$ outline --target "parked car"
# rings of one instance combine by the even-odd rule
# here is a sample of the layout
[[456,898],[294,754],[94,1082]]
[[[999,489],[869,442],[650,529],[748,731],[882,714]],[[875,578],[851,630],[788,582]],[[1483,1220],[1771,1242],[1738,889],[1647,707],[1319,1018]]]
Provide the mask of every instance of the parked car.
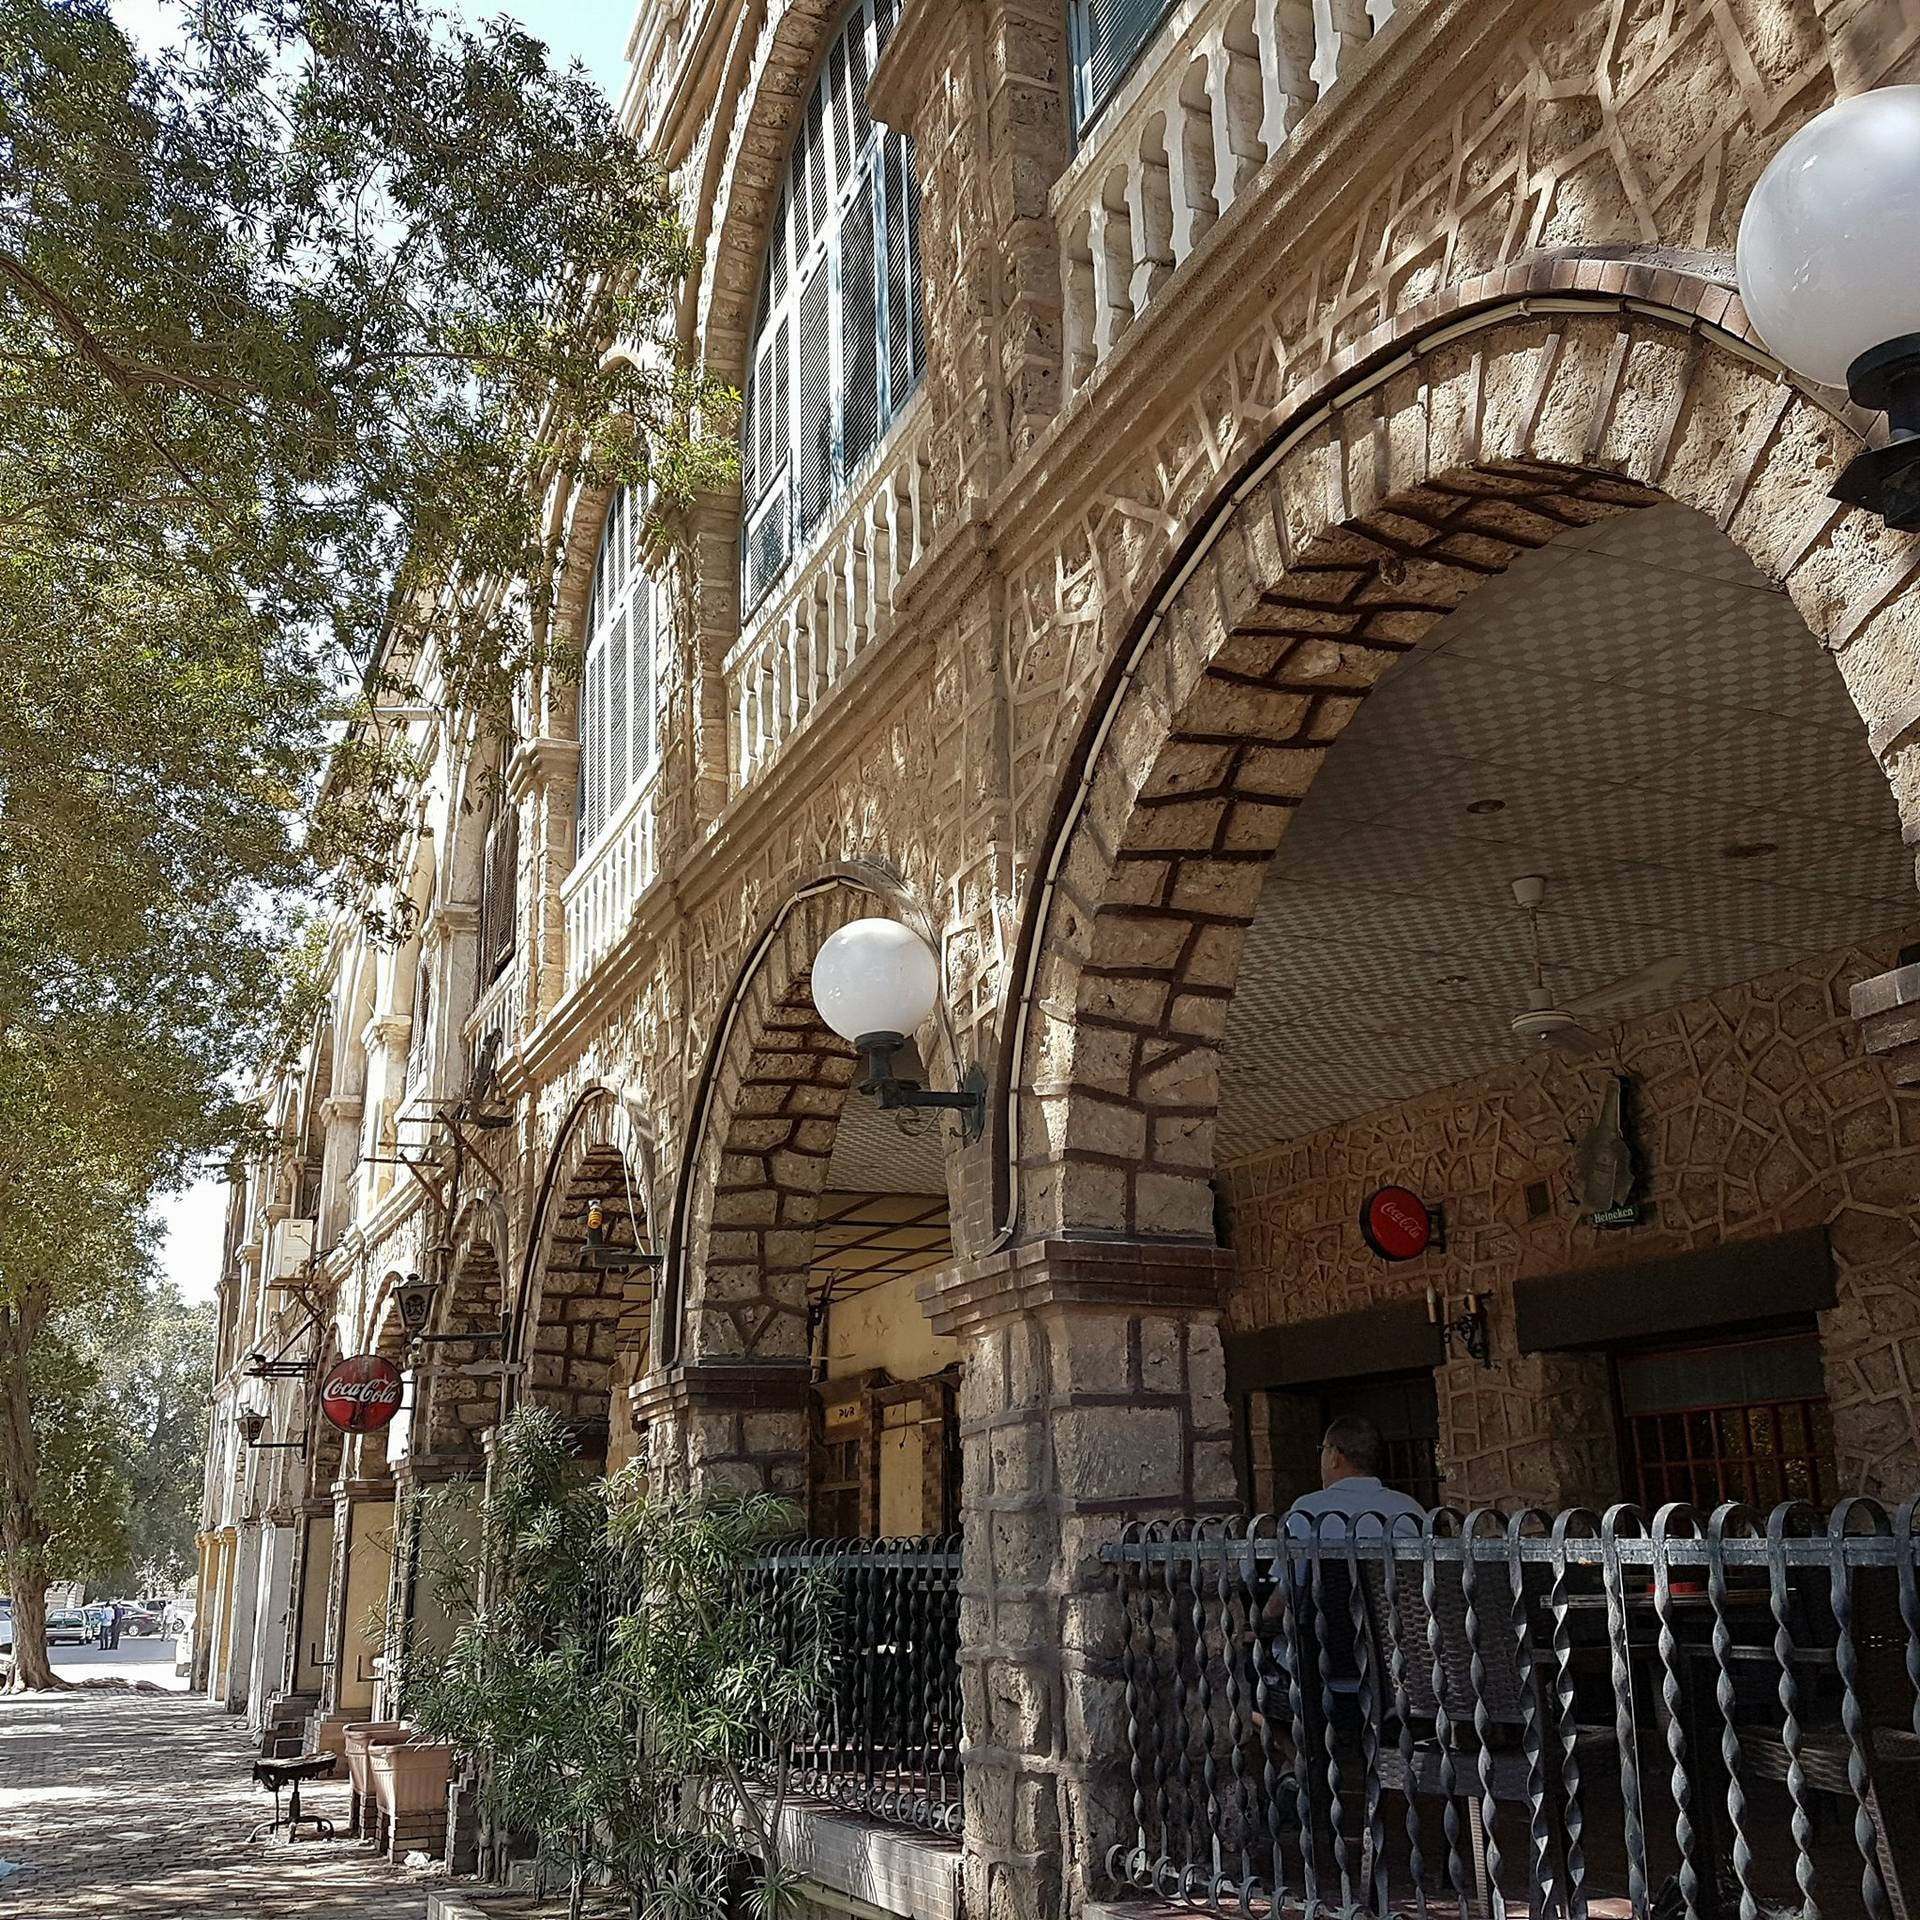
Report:
[[122,1633],[135,1637],[158,1637],[164,1630],[164,1619],[159,1613],[139,1605],[130,1605],[122,1618]]
[[196,1600],[190,1597],[173,1601],[167,1610],[164,1625],[164,1632],[176,1638],[182,1638],[190,1634],[194,1625],[197,1608]]
[[11,1602],[0,1603],[0,1653],[11,1652],[13,1643],[13,1626]]
[[68,1644],[85,1645],[94,1637],[95,1628],[85,1611],[76,1609],[61,1609],[48,1612],[45,1638],[48,1645]]

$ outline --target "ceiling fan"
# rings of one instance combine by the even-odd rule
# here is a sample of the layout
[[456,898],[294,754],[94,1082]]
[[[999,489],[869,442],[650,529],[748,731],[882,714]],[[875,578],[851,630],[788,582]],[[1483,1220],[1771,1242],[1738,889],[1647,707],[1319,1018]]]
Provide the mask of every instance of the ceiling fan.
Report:
[[1585,1016],[1601,1014],[1646,993],[1664,991],[1684,980],[1690,963],[1682,956],[1667,956],[1627,976],[1562,1004],[1545,985],[1539,918],[1547,890],[1546,876],[1530,873],[1510,882],[1515,901],[1529,917],[1532,942],[1533,978],[1527,989],[1527,1008],[1513,1017],[1510,1024],[1514,1037],[1530,1045],[1546,1045],[1575,1055],[1595,1052],[1602,1044],[1599,1036],[1584,1024]]

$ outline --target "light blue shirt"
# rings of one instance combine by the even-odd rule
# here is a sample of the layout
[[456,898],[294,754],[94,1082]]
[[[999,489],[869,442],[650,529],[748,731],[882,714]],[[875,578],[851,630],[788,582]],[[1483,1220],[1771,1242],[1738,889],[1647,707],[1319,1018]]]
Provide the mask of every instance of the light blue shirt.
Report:
[[1377,1538],[1390,1528],[1393,1538],[1416,1538],[1427,1511],[1410,1495],[1387,1487],[1375,1476],[1349,1475],[1326,1487],[1300,1496],[1288,1511],[1286,1531],[1291,1537],[1312,1538],[1316,1515],[1319,1519],[1319,1538],[1325,1541],[1345,1542],[1350,1522],[1354,1539]]

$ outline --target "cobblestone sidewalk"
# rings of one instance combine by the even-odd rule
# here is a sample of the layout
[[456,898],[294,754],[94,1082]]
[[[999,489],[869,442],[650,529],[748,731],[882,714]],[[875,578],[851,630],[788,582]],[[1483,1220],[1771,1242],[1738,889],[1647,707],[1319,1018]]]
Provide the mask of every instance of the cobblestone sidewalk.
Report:
[[345,1785],[303,1793],[303,1808],[336,1819],[342,1839],[248,1842],[250,1828],[272,1815],[271,1797],[250,1784],[252,1750],[244,1722],[186,1695],[78,1694],[0,1698],[0,1857],[20,1869],[0,1879],[0,1915],[66,1920],[107,1913],[142,1920],[293,1920],[296,1915],[353,1915],[365,1920],[424,1920],[430,1876],[403,1873],[345,1837]]

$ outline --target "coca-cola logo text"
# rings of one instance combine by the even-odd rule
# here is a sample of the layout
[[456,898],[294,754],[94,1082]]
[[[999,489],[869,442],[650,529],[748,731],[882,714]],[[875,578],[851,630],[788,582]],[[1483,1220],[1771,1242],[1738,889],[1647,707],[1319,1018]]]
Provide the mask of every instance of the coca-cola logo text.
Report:
[[329,1422],[342,1431],[353,1433],[375,1431],[389,1424],[401,1406],[402,1382],[398,1367],[380,1355],[354,1355],[340,1360],[329,1372],[322,1385],[322,1409]]
[[1420,1197],[1404,1187],[1389,1186],[1368,1195],[1361,1212],[1360,1227],[1367,1244],[1381,1258],[1397,1261],[1415,1258],[1427,1249],[1433,1234],[1429,1210]]

